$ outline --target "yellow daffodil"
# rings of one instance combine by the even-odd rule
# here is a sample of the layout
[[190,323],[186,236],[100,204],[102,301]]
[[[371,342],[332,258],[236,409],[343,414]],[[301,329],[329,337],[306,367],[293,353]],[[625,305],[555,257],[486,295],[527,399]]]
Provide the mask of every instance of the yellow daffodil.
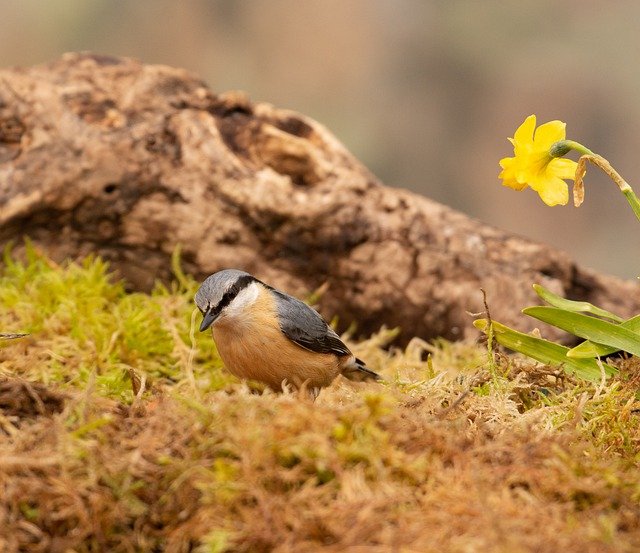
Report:
[[565,123],[557,120],[545,123],[536,129],[536,118],[534,114],[525,119],[524,123],[516,130],[513,139],[509,138],[514,147],[515,157],[502,158],[500,165],[503,169],[499,176],[505,186],[518,190],[522,190],[528,186],[537,192],[545,203],[550,206],[561,204],[565,205],[568,201],[568,186],[564,179],[575,179],[577,163],[571,160],[552,156],[551,147],[559,141],[564,141],[566,136]]

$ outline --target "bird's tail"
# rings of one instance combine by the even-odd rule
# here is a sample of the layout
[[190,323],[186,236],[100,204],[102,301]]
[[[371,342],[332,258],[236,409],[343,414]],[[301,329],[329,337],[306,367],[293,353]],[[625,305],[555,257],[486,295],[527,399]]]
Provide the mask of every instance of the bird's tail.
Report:
[[366,367],[365,363],[361,360],[355,357],[350,357],[342,367],[342,375],[348,379],[354,381],[364,381],[371,380],[378,381],[382,379],[378,374]]

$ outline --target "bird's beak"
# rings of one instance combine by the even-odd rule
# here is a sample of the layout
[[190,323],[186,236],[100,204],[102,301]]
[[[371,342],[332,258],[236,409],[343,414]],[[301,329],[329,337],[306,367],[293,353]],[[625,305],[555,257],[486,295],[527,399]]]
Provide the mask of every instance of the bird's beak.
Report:
[[218,317],[220,313],[215,313],[214,309],[210,308],[204,313],[204,317],[199,329],[201,333],[202,332],[208,329],[215,321]]

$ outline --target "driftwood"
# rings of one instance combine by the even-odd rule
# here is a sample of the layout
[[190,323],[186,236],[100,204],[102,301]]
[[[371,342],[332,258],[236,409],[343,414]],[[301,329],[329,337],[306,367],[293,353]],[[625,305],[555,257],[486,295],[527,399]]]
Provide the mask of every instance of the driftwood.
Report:
[[625,315],[640,312],[639,285],[580,268],[569,256],[551,248],[492,228],[418,195],[384,186],[321,125],[302,115],[261,103],[252,103],[241,93],[214,94],[202,81],[183,70],[139,63],[134,60],[82,54],[69,54],[48,65],[0,71],[0,245],[28,236],[55,259],[99,253],[136,289],[150,289],[155,279],[170,280],[170,254],[181,244],[184,269],[200,279],[225,266],[246,269],[271,284],[302,296],[328,282],[328,288],[320,301],[320,310],[327,316],[338,315],[342,325],[357,321],[358,333],[367,334],[384,325],[402,327],[404,340],[412,336],[457,338],[475,334],[469,313],[483,310],[480,288],[486,290],[494,318],[526,330],[534,326],[518,313],[523,306],[537,302],[530,286],[536,281],[571,298],[585,299]]

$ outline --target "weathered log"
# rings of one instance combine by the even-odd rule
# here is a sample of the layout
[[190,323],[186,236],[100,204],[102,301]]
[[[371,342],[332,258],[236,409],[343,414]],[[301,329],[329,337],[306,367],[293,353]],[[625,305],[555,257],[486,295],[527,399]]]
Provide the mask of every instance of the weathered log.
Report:
[[525,330],[534,325],[518,314],[521,308],[536,301],[530,285],[536,281],[571,298],[588,300],[625,315],[640,312],[639,285],[580,268],[567,254],[496,229],[408,191],[385,187],[321,125],[305,116],[261,103],[252,103],[241,93],[214,94],[202,81],[183,70],[125,59],[85,54],[69,54],[52,63],[33,68],[0,70],[0,245],[27,235],[55,259],[99,253],[136,289],[149,289],[156,278],[170,280],[170,254],[180,243],[185,270],[200,278],[223,267],[242,268],[293,294],[304,295],[327,281],[329,288],[320,301],[320,310],[327,316],[338,314],[343,325],[355,321],[362,335],[376,330],[382,325],[402,327],[404,339],[412,336],[457,338],[474,332],[468,311],[482,311],[481,287],[486,289],[493,317]]

